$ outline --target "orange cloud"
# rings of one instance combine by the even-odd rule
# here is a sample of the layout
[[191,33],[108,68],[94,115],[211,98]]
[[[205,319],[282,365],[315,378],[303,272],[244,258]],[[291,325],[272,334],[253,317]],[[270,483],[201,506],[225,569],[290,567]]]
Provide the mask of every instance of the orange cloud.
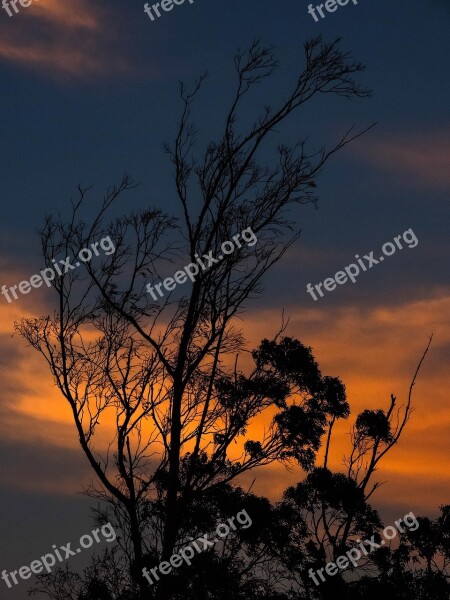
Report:
[[77,28],[98,29],[100,25],[100,15],[94,5],[83,0],[80,0],[76,3],[65,3],[60,0],[39,0],[39,2],[34,2],[29,8],[30,13],[36,17],[55,22],[69,28]]
[[76,78],[89,78],[112,74],[119,75],[131,73],[135,70],[132,65],[117,48],[117,42],[110,33],[111,29],[109,25],[113,17],[110,9],[100,8],[97,3],[83,0],[68,4],[60,0],[35,0],[29,8],[21,8],[19,13],[8,19],[0,21],[0,59],[54,76]]
[[403,135],[388,137],[381,139],[369,139],[356,143],[354,147],[356,157],[398,176],[400,182],[409,187],[414,186],[419,183],[446,189],[450,188],[450,139],[447,133],[432,132],[421,135]]

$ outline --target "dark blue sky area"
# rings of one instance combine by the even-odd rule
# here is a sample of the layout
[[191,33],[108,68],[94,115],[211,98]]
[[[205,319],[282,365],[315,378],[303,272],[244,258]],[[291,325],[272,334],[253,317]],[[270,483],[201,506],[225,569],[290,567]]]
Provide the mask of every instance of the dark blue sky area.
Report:
[[[449,82],[445,65],[449,50],[448,23],[450,8],[444,0],[396,2],[361,0],[355,7],[352,2],[316,23],[307,12],[307,2],[289,0],[282,3],[263,3],[259,1],[211,3],[198,0],[192,5],[187,3],[151,22],[137,1],[126,6],[116,1],[98,9],[98,31],[88,40],[81,30],[77,67],[69,74],[45,62],[2,60],[3,81],[1,139],[3,258],[35,263],[38,241],[33,235],[45,212],[65,211],[78,183],[95,185],[97,197],[126,170],[141,184],[118,210],[154,203],[177,213],[169,163],[161,148],[162,141],[173,139],[179,112],[176,84],[180,78],[189,83],[206,68],[210,74],[196,107],[196,122],[202,129],[204,141],[218,133],[230,96],[233,76],[231,56],[255,37],[274,45],[282,67],[248,109],[250,116],[267,102],[276,105],[302,65],[302,42],[321,33],[326,41],[341,35],[343,47],[368,66],[360,80],[373,90],[373,98],[350,102],[333,98],[321,98],[296,114],[273,139],[273,143],[310,135],[313,149],[324,143],[332,143],[350,124],[362,128],[376,120],[379,124],[356,146],[348,147],[335,158],[319,181],[320,211],[304,208],[298,216],[305,232],[295,251],[301,253],[302,246],[345,251],[341,259],[373,248],[409,227],[416,228],[423,246],[447,243],[449,222],[447,204],[448,179],[438,180],[444,169],[431,158],[421,173],[413,157],[405,157],[404,170],[390,154],[395,144],[423,155],[440,155],[439,146],[448,130]],[[31,33],[31,52],[49,36],[57,51],[71,63],[70,51],[51,30],[24,10],[10,19],[1,14],[1,31],[16,27],[19,37]],[[93,74],[89,59],[98,54],[102,66]],[[309,276],[308,265],[297,270],[300,281]],[[323,265],[324,273],[335,266],[330,255]],[[440,278],[445,274],[432,264],[433,276]]]

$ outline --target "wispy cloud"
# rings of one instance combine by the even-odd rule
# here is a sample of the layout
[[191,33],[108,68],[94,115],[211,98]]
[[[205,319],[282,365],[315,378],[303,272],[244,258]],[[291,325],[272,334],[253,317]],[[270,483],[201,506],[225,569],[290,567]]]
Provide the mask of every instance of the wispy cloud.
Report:
[[354,145],[355,156],[362,160],[374,165],[398,177],[406,187],[416,186],[418,183],[440,189],[450,189],[450,137],[448,131],[432,131],[421,134],[403,134],[392,136],[388,136],[382,139],[368,139]]
[[130,61],[121,53],[113,33],[114,27],[110,25],[118,18],[109,8],[101,7],[96,1],[79,0],[67,4],[61,0],[39,0],[27,8],[21,8],[19,13],[10,18],[3,18],[0,24],[0,59],[55,77],[86,79],[113,74],[120,75],[132,73],[134,69]]
[[54,22],[69,28],[93,29],[98,30],[100,26],[101,18],[101,13],[92,2],[89,3],[84,0],[78,0],[77,2],[65,3],[60,0],[39,0],[39,2],[34,2],[28,9],[30,14],[34,17]]

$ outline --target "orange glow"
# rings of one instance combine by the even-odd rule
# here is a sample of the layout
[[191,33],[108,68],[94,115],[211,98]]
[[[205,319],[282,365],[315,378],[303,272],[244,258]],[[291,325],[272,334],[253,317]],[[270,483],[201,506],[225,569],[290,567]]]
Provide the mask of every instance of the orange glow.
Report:
[[[450,440],[447,434],[450,417],[448,355],[450,332],[448,317],[450,309],[450,295],[438,299],[388,307],[369,309],[359,307],[303,309],[286,313],[292,317],[286,334],[298,337],[302,342],[313,347],[313,353],[324,374],[339,376],[346,385],[348,398],[352,411],[350,419],[337,424],[331,451],[330,468],[344,471],[342,460],[350,451],[348,432],[359,411],[366,409],[387,408],[391,393],[397,396],[398,407],[405,404],[414,371],[431,333],[435,333],[433,342],[412,394],[414,411],[399,443],[382,461],[374,481],[386,482],[372,499],[374,504],[412,500],[423,511],[435,511],[438,506],[449,500]],[[280,323],[280,312],[262,311],[246,315],[245,330],[252,346],[268,333],[265,323]],[[302,477],[297,469],[297,480]],[[279,478],[284,477],[279,469]],[[258,491],[265,493],[258,485]]]
[[[399,443],[382,462],[374,480],[387,482],[373,498],[373,505],[402,502],[412,498],[418,511],[433,511],[448,499],[449,487],[448,482],[450,441],[446,432],[450,423],[450,408],[448,394],[450,379],[448,364],[450,341],[450,294],[437,299],[373,308],[347,306],[339,308],[316,307],[312,308],[295,307],[290,310],[290,322],[286,333],[313,347],[313,353],[324,374],[339,376],[345,382],[352,413],[350,419],[337,424],[331,451],[330,468],[343,471],[342,460],[349,451],[349,430],[355,416],[365,408],[387,408],[391,392],[397,396],[399,406],[406,402],[411,379],[430,334],[434,332],[434,339],[413,393],[414,411]],[[9,305],[4,301],[0,304],[1,329],[4,354],[10,352],[12,357],[1,364],[1,372],[4,384],[6,409],[0,427],[3,439],[19,441],[24,445],[40,442],[54,448],[78,449],[78,442],[68,406],[57,390],[42,359],[17,335],[10,339],[13,321],[32,314],[44,314],[45,308],[36,304],[43,299],[35,289],[33,299],[25,297]],[[302,479],[303,472],[295,466],[288,472],[283,465],[272,465],[247,474],[241,481],[247,489],[255,478],[254,491],[278,500],[284,488]],[[255,347],[263,337],[271,337],[280,322],[280,312],[271,310],[253,310],[240,323],[247,338],[249,348]],[[101,451],[113,432],[113,424],[104,419],[95,446]],[[268,422],[268,418],[254,423],[249,431],[249,438],[258,439]],[[85,482],[75,481],[65,487],[68,494]],[[42,480],[42,491],[52,491],[51,482]],[[1,279],[21,281],[21,274],[9,275]]]

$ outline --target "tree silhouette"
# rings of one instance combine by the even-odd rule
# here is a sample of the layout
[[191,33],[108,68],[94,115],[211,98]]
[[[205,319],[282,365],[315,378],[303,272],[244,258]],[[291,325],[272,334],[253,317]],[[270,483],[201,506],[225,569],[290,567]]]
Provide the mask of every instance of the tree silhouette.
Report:
[[[356,579],[339,574],[315,587],[309,576],[309,569],[315,570],[342,555],[360,538],[381,541],[381,532],[384,526],[377,512],[367,501],[378,486],[367,486],[365,472],[332,473],[327,467],[316,466],[308,460],[304,465],[308,476],[299,484],[286,490],[283,501],[276,504],[243,490],[232,481],[195,488],[180,517],[177,550],[184,544],[225,522],[244,508],[252,518],[252,528],[232,531],[226,540],[194,557],[190,565],[183,565],[166,578],[167,595],[174,600],[244,600],[250,595],[258,600],[331,600],[337,593],[354,600],[361,600],[365,597],[376,598],[383,594],[392,600],[443,600],[448,597],[449,533],[448,506],[442,507],[442,515],[434,521],[419,516],[417,529],[400,532],[398,546],[380,548],[363,557],[356,569],[349,567]],[[283,338],[278,342],[264,341],[253,354],[257,367],[264,371],[268,389],[275,390],[276,406],[282,410],[276,415],[289,414],[291,407],[303,407],[305,413],[313,412],[321,424],[307,429],[310,433],[298,435],[299,427],[296,421],[280,432],[286,460],[294,456],[302,465],[305,436],[317,431],[317,437],[327,439],[326,453],[331,452],[333,445],[325,429],[338,415],[348,416],[345,387],[337,378],[322,377],[309,348],[290,338]],[[53,575],[40,576],[42,586],[35,591],[57,600],[136,600],[139,596],[133,579],[116,547],[94,561],[81,577],[61,568]],[[361,441],[355,431],[389,444],[403,428],[401,419],[392,427],[392,412],[388,428],[380,410],[372,412],[374,420],[366,409],[356,419],[352,439],[354,444]],[[141,513],[143,530],[156,531],[163,521],[165,510],[162,493],[161,499],[146,500]],[[97,509],[98,525],[108,521],[122,523],[121,504],[111,499],[106,508]],[[248,378],[235,385],[231,393],[228,383],[225,403],[235,406],[251,394]],[[142,559],[149,569],[159,563],[158,545],[154,544]],[[198,476],[212,477],[211,462],[205,455],[196,472]],[[292,382],[302,398],[301,404],[287,404]],[[369,469],[373,453],[372,443],[365,446]],[[154,598],[158,588],[154,586],[147,589],[147,598]],[[411,395],[403,410],[403,418],[410,413]],[[189,467],[187,459],[182,468],[182,482]],[[317,403],[322,404],[322,412],[317,409]]]
[[[112,504],[123,526],[120,544],[130,563],[131,577],[140,600],[150,593],[141,572],[150,554],[165,562],[183,541],[183,517],[198,497],[231,482],[248,470],[279,460],[296,459],[305,468],[311,467],[327,422],[347,415],[345,403],[332,390],[340,381],[322,377],[308,348],[292,339],[265,341],[253,354],[255,364],[250,374],[240,370],[237,357],[246,345],[234,322],[248,298],[260,292],[262,276],[279,260],[298,236],[288,212],[300,205],[316,201],[316,179],[331,156],[361,134],[348,131],[333,146],[310,152],[304,139],[293,146],[277,145],[275,167],[262,154],[278,126],[320,95],[354,98],[369,94],[352,79],[364,68],[339,49],[339,40],[325,44],[318,37],[304,44],[305,64],[285,100],[275,108],[267,106],[251,126],[239,125],[246,101],[257,84],[272,76],[277,65],[272,50],[256,42],[234,57],[237,81],[221,137],[209,143],[199,159],[194,156],[196,130],[191,120],[192,105],[205,77],[200,77],[191,93],[181,84],[182,115],[174,144],[165,148],[172,163],[181,220],[149,208],[106,222],[108,209],[135,186],[127,175],[106,193],[96,217],[82,216],[90,190],[81,186],[69,220],[49,217],[41,231],[45,266],[52,268],[54,258],[72,256],[108,235],[114,243],[116,252],[55,277],[52,283],[56,297],[54,314],[35,319],[25,319],[16,328],[45,358],[59,390],[69,403],[80,444],[97,478],[87,492]],[[242,245],[197,275],[191,286],[183,285],[156,303],[145,287],[157,283],[170,261],[191,262],[204,255],[219,257],[221,244],[244,230],[258,236],[256,245]],[[275,416],[260,440],[246,440],[247,427],[259,416],[275,412]],[[169,600],[170,577],[160,580],[155,594],[158,600]],[[109,434],[109,443],[103,453],[96,440]],[[98,588],[84,594],[106,594]]]
[[406,531],[400,534],[400,544],[395,548],[384,547],[375,551],[371,558],[373,566],[376,570],[376,578],[366,576],[348,586],[348,597],[357,600],[369,598],[374,600],[382,595],[393,600],[447,600],[450,592],[449,553],[449,506],[441,506],[441,516],[434,520],[424,517],[417,517],[418,529]]

